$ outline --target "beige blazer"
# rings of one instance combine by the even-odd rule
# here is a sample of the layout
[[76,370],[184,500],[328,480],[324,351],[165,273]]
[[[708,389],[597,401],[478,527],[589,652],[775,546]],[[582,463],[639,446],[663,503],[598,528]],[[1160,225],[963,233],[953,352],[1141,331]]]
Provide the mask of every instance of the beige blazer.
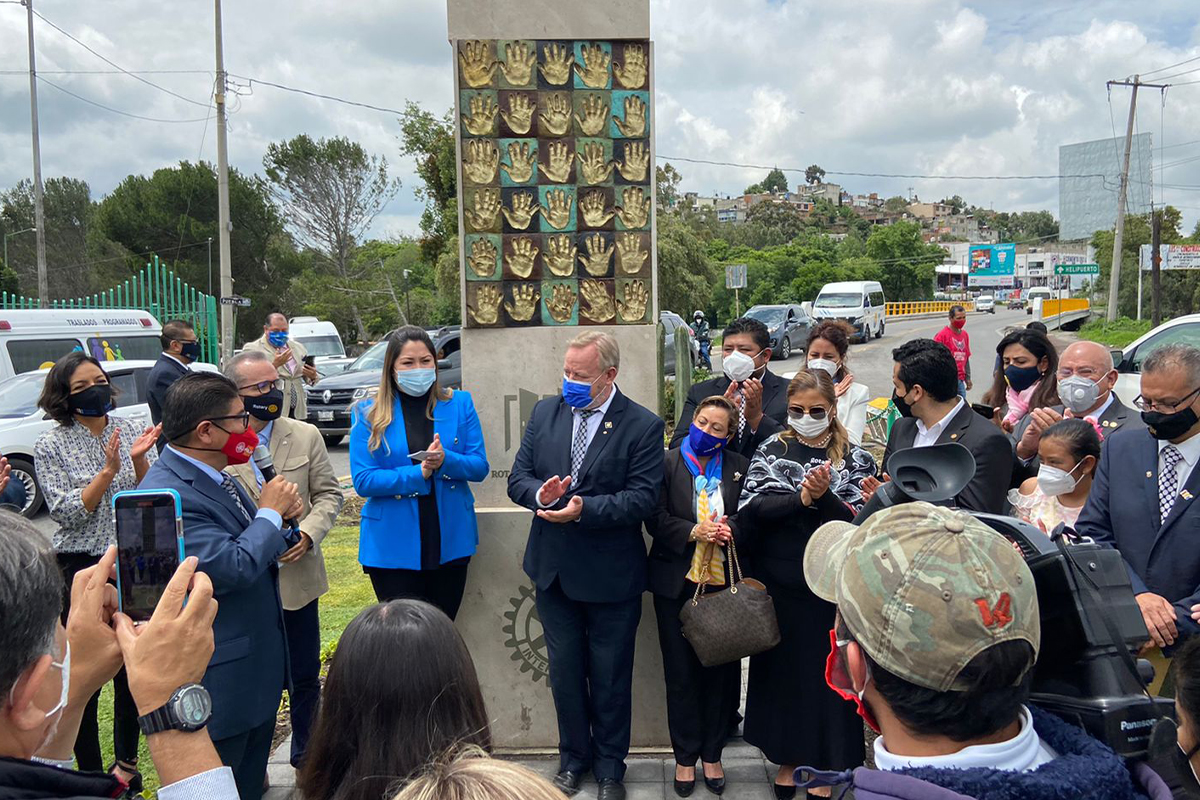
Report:
[[[317,428],[309,423],[282,418],[274,421],[269,447],[277,474],[297,484],[305,508],[298,526],[313,540],[313,548],[297,562],[280,565],[279,583],[283,606],[287,610],[298,610],[328,591],[329,587],[324,560],[320,545],[332,527],[342,507],[344,498],[321,435]],[[248,464],[226,467],[227,472],[241,484],[257,503],[261,491],[253,466]]]
[[[304,379],[302,375],[303,359],[307,354],[306,348],[298,341],[289,339],[288,344],[295,362],[295,371],[290,370],[286,363],[278,368],[279,377],[284,382],[283,391],[284,396],[282,417],[290,417],[303,421],[307,420],[307,403]],[[276,356],[276,349],[269,343],[265,334],[260,339],[247,343],[243,349],[261,352],[273,361]],[[294,413],[292,413],[291,397],[294,389],[297,399]]]

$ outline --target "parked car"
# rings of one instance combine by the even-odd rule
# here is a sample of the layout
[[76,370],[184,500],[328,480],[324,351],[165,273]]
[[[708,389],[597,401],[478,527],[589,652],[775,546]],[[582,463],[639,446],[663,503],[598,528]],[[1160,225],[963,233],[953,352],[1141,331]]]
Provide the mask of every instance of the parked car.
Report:
[[799,304],[788,304],[786,305],[758,305],[751,307],[744,316],[756,319],[764,323],[768,329],[773,358],[787,359],[795,347],[805,347],[812,320]]
[[[668,375],[676,375],[675,338],[676,329],[682,326],[688,329],[689,325],[677,314],[670,311],[660,311],[660,320],[664,327],[664,372]],[[700,364],[699,353],[699,345],[694,337],[689,339],[693,369]]]
[[985,312],[995,314],[995,299],[993,295],[980,295],[975,301],[974,307],[976,312]]
[[[327,444],[331,446],[339,444],[351,429],[351,408],[357,401],[376,395],[383,369],[388,336],[369,348],[344,371],[321,379],[315,385],[307,387],[308,414],[307,421],[319,428]],[[461,348],[461,333],[459,325],[428,331],[437,349],[440,383],[445,387],[457,389],[462,387]]]
[[1114,388],[1118,396],[1128,405],[1140,394],[1140,372],[1142,363],[1155,349],[1168,344],[1185,344],[1200,347],[1200,314],[1191,314],[1169,320],[1145,334],[1123,349],[1112,350],[1114,364],[1119,374]]
[[147,311],[102,309],[0,309],[0,378],[47,368],[64,355],[75,350],[86,352],[101,362],[121,362],[131,359],[156,360],[161,352],[161,323]]

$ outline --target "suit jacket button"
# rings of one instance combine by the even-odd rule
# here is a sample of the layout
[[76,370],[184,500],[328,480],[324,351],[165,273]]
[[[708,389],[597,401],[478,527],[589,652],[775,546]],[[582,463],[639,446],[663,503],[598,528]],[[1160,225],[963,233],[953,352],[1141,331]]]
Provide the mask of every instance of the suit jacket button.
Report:
[[455,437],[453,441],[454,444],[457,444],[459,441],[458,437]]

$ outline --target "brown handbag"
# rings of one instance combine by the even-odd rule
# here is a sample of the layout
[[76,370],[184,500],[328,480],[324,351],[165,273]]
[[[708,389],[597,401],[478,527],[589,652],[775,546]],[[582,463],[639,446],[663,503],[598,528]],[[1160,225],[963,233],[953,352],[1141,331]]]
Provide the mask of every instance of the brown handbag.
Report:
[[708,565],[691,601],[685,604],[680,613],[683,635],[688,640],[702,665],[708,667],[729,663],[766,651],[778,644],[781,638],[773,602],[764,585],[755,579],[743,577],[734,543],[731,539],[728,545],[732,566],[730,587],[711,593],[703,593]]

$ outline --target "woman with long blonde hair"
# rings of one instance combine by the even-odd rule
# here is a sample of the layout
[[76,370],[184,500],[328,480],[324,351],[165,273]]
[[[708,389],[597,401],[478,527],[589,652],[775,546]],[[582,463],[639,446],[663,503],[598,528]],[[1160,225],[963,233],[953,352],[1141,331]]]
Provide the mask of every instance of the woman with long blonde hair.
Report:
[[751,658],[743,739],[761,749],[768,760],[781,766],[775,780],[775,796],[784,800],[796,795],[792,772],[798,764],[818,764],[827,769],[843,770],[861,765],[864,756],[862,725],[853,707],[828,690],[824,672],[828,651],[813,644],[828,639],[834,626],[835,607],[814,595],[805,583],[802,567],[804,550],[810,536],[823,522],[852,519],[863,504],[862,481],[877,474],[877,465],[868,451],[851,443],[849,434],[838,418],[836,388],[826,369],[811,369],[799,371],[788,386],[788,429],[762,443],[750,464],[739,503],[738,528],[755,577],[765,583],[775,606],[782,641],[774,648]]
[[438,382],[437,355],[432,340],[423,329],[407,325],[391,334],[385,354],[384,367],[376,394],[354,407],[350,441],[351,473],[355,491],[367,500],[361,514],[359,559],[380,601],[411,597],[434,604],[453,619],[461,603],[469,560],[475,551],[478,538],[473,495],[468,483],[483,481],[489,469],[479,420],[469,392],[445,390]]
[[468,746],[460,749],[452,757],[439,760],[405,786],[392,800],[565,800],[565,796],[546,779],[524,766],[491,757],[479,747]]

